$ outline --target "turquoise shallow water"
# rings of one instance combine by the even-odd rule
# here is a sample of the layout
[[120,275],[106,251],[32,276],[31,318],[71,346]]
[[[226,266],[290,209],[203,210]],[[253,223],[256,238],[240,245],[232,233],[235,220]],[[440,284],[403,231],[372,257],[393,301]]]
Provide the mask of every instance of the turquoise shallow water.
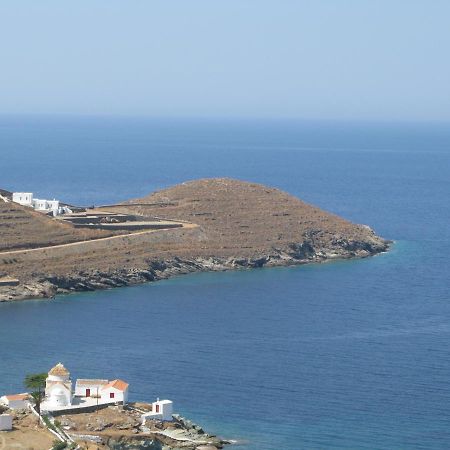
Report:
[[173,183],[202,176],[231,176],[272,184],[357,222],[371,224],[379,234],[397,241],[389,253],[365,260],[287,268],[191,275],[157,283],[116,290],[57,297],[54,301],[35,301],[0,305],[0,392],[21,390],[23,373],[44,370],[61,359],[75,376],[123,377],[131,383],[131,398],[150,400],[156,396],[174,398],[176,409],[218,433],[240,441],[242,450],[357,448],[378,449],[444,449],[450,447],[450,283],[448,278],[450,167],[450,133],[446,127],[373,124],[148,121],[140,120],[3,118],[0,122],[0,150],[3,162],[8,154],[8,170],[1,169],[1,187],[34,191],[43,196],[52,195],[79,203],[100,203],[138,196]]

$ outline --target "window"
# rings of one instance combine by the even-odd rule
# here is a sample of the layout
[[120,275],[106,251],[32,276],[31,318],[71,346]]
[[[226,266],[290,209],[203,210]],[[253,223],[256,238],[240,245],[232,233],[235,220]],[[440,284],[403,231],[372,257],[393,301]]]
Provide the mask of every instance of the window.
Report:
[[111,399],[114,398],[115,394],[112,392],[110,392],[110,397]]

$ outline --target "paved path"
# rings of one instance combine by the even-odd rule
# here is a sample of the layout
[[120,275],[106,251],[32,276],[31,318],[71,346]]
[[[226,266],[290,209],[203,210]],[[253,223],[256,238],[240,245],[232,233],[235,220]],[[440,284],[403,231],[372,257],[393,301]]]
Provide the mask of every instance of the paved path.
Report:
[[120,239],[124,237],[132,237],[132,236],[148,234],[170,230],[176,230],[181,228],[186,229],[192,229],[198,227],[198,225],[191,223],[184,223],[178,222],[182,225],[181,227],[150,230],[135,232],[121,234],[108,237],[94,239],[79,241],[74,242],[65,244],[61,244],[50,246],[40,247],[29,249],[16,250],[12,251],[0,252],[0,257],[10,256],[14,255],[53,249],[61,248],[65,248],[75,246],[79,246],[88,243],[94,243],[96,242]]

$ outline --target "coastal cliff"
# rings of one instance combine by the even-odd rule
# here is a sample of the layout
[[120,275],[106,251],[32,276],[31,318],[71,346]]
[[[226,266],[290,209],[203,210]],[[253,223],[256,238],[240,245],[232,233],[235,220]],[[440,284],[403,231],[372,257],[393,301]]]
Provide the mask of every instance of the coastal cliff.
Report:
[[[203,271],[218,271],[316,263],[339,259],[363,258],[383,252],[389,248],[390,242],[376,235],[368,226],[355,224],[306,203],[282,191],[257,184],[230,179],[205,179],[184,183],[155,193],[143,198],[104,208],[109,212],[133,214],[143,218],[155,218],[181,221],[185,225],[180,228],[118,235],[74,229],[51,218],[41,216],[34,240],[25,240],[14,223],[15,217],[31,214],[24,207],[14,206],[18,212],[9,215],[9,225],[4,215],[1,219],[0,236],[9,229],[8,239],[2,239],[2,252],[0,256],[0,273],[20,280],[19,286],[0,286],[0,299],[7,300],[53,296],[57,293],[103,289],[159,280],[182,274]],[[35,223],[30,217],[26,222],[28,227]]]

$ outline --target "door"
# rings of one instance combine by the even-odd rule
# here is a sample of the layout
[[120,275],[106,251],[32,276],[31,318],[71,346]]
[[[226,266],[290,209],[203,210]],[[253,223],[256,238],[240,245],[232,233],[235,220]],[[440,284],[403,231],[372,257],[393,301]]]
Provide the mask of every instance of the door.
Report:
[[90,397],[91,393],[91,390],[87,388],[86,391],[86,395],[84,396],[89,397]]

